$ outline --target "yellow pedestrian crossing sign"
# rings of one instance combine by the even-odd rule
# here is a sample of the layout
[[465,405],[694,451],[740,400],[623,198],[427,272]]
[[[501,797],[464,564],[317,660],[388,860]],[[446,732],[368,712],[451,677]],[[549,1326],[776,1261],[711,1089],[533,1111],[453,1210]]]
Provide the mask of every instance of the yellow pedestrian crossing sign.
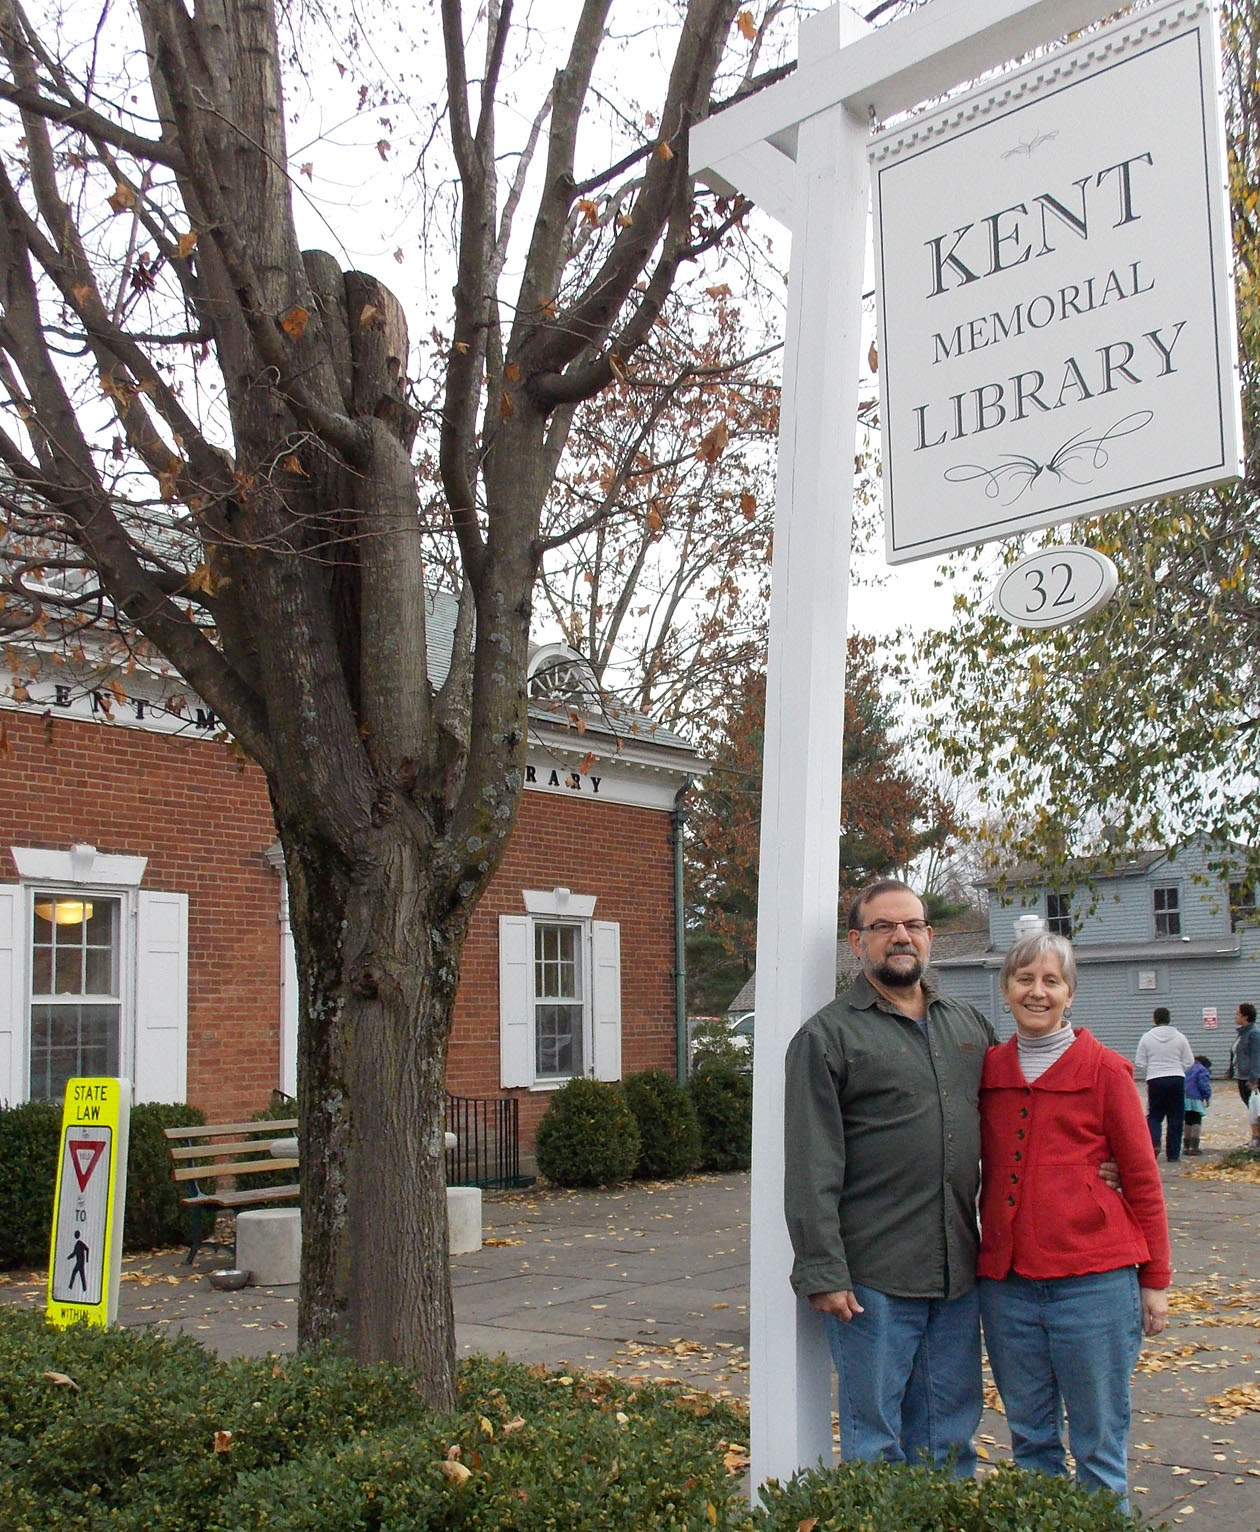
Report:
[[52,1323],[62,1326],[81,1321],[105,1327],[116,1317],[122,1243],[131,1088],[128,1080],[113,1078],[75,1078],[67,1083],[63,1109],[59,1165],[54,1201],[52,1239],[49,1268],[47,1314]]

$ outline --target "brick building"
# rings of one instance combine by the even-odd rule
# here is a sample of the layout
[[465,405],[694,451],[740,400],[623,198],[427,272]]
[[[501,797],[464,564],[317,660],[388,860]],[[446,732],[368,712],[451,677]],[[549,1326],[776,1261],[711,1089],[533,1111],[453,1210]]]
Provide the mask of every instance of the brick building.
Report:
[[[137,1100],[190,1100],[214,1119],[235,1119],[266,1104],[272,1089],[295,1087],[297,1000],[281,863],[262,774],[223,738],[217,721],[178,681],[154,667],[111,677],[10,650],[10,680],[0,705],[0,1101],[56,1096],[72,1074],[120,1074],[134,1079]],[[675,809],[698,762],[687,743],[642,718],[605,712],[579,659],[557,645],[535,651],[531,664],[530,753],[522,807],[506,857],[475,914],[465,952],[448,1063],[448,1088],[464,1096],[517,1096],[526,1144],[551,1090],[575,1072],[610,1079],[645,1067],[674,1067],[677,1053]]]

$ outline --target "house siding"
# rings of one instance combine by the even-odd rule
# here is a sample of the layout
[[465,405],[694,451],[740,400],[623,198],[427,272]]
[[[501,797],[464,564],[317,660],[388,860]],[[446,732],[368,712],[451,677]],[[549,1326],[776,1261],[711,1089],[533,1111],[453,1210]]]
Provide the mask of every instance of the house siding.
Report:
[[[1206,843],[1196,840],[1130,874],[1098,880],[1095,888],[1070,889],[1064,879],[991,897],[988,953],[949,961],[937,969],[943,991],[971,1001],[987,1013],[1003,1039],[1013,1032],[1013,1021],[1002,1005],[997,979],[1003,954],[1013,940],[1015,921],[1024,912],[1046,917],[1046,892],[1071,892],[1075,950],[1080,975],[1071,1018],[1096,1034],[1104,1043],[1131,1060],[1157,1006],[1166,1006],[1196,1053],[1209,1057],[1218,1076],[1224,1074],[1234,1033],[1234,1014],[1241,1001],[1260,1003],[1260,930],[1251,925],[1234,934],[1230,929],[1228,878],[1210,869],[1213,855]],[[1177,937],[1156,936],[1153,891],[1162,885],[1178,888],[1181,928]],[[1216,1026],[1205,1024],[1205,1011],[1216,1013]],[[1214,944],[1207,952],[1193,944]]]

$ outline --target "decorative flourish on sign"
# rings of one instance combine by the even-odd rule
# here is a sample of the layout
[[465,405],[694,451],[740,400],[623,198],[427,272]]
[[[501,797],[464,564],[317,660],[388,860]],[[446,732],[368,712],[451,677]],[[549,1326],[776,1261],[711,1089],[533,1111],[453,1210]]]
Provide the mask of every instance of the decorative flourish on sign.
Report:
[[1027,140],[1021,141],[1002,153],[1001,158],[1005,160],[1018,155],[1030,157],[1036,149],[1058,137],[1058,129],[1054,131],[1038,134]]
[[[983,480],[985,496],[996,499],[1006,490],[1012,491],[1002,503],[1009,505],[1021,498],[1044,474],[1079,485],[1088,484],[1092,476],[1105,468],[1110,460],[1108,444],[1143,429],[1154,417],[1154,411],[1144,410],[1125,416],[1101,435],[1091,437],[1081,431],[1063,443],[1044,464],[1022,454],[1004,454],[1001,462],[991,467],[975,464],[958,465],[945,471],[944,477],[948,482],[961,483]],[[1079,478],[1073,468],[1085,475]]]

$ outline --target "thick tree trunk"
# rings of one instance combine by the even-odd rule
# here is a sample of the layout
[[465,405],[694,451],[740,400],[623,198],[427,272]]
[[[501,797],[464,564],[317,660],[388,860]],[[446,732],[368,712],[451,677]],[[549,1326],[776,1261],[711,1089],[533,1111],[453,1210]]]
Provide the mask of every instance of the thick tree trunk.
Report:
[[444,1161],[446,1047],[467,917],[461,910],[437,915],[425,879],[426,858],[411,831],[392,822],[369,834],[354,868],[291,826],[283,831],[304,1024],[299,1039],[302,1203],[317,1214],[304,1219],[299,1334],[302,1345],[339,1340],[358,1361],[391,1360],[413,1370],[423,1394],[438,1409],[454,1403],[454,1326],[449,1283]]

